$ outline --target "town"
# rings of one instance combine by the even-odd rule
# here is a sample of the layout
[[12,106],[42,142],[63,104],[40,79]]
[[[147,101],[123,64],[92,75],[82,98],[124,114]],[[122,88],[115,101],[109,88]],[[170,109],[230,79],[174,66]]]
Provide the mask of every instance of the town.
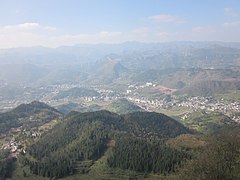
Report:
[[[41,92],[36,99],[36,96],[32,97],[31,93],[36,94],[33,92],[25,91],[26,96],[13,100],[1,100],[1,111],[6,111],[11,109],[22,103],[29,103],[34,100],[37,100],[45,103],[51,106],[56,107],[62,104],[66,104],[71,102],[79,104],[97,104],[101,106],[102,103],[107,104],[112,102],[118,99],[124,98],[134,103],[139,106],[143,109],[147,111],[155,111],[163,109],[171,110],[177,107],[181,108],[182,107],[187,110],[181,114],[181,118],[186,118],[193,112],[198,110],[202,110],[208,112],[220,112],[228,116],[236,122],[240,122],[240,117],[236,114],[240,112],[240,102],[233,100],[229,101],[222,99],[217,99],[211,96],[204,97],[202,96],[184,96],[174,95],[175,89],[170,89],[153,82],[146,82],[148,83],[129,84],[126,90],[116,92],[112,89],[108,87],[102,86],[98,86],[84,87],[81,85],[73,84],[69,84],[55,85],[47,87],[40,87]],[[97,96],[87,96],[75,97],[67,96],[63,98],[53,98],[60,92],[65,91],[75,87],[82,87],[88,89],[92,89],[96,90],[100,94]],[[144,94],[140,93],[142,89],[153,89],[158,91],[164,96],[153,97],[148,97]]]

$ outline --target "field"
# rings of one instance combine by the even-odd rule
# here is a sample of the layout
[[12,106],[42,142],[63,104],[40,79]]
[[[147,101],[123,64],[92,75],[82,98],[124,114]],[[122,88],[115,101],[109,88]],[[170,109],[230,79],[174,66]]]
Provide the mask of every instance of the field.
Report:
[[197,130],[199,132],[203,133],[207,133],[212,132],[222,127],[227,124],[231,124],[234,123],[230,118],[226,116],[221,113],[217,112],[213,112],[195,111],[197,112],[193,112],[187,119],[181,120],[182,123],[189,128]]
[[183,114],[189,111],[189,108],[185,107],[173,107],[175,108],[167,109],[156,109],[155,112],[162,113],[167,115],[171,117],[178,117]]

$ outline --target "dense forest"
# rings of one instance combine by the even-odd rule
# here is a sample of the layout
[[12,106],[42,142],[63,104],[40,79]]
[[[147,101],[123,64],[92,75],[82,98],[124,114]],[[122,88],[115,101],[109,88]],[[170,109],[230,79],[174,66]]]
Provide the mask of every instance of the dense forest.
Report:
[[183,151],[182,152],[166,146],[165,144],[158,141],[147,141],[143,139],[128,137],[124,138],[120,137],[116,139],[116,145],[113,149],[112,155],[108,158],[108,163],[110,167],[118,167],[124,169],[128,169],[141,172],[150,173],[150,172],[157,173],[168,173],[173,172],[178,165],[185,159],[190,159],[190,154]]
[[[105,110],[99,111],[82,113],[74,111],[70,112],[51,129],[40,137],[35,139],[28,148],[26,154],[20,153],[17,160],[10,156],[10,151],[1,151],[0,172],[2,179],[10,177],[17,163],[24,167],[21,171],[24,176],[29,176],[29,173],[36,175],[52,178],[60,178],[75,175],[83,176],[91,173],[92,167],[96,164],[104,157],[105,160],[100,162],[104,164],[110,169],[119,169],[136,172],[147,178],[152,174],[171,179],[193,179],[198,177],[200,179],[237,179],[240,177],[239,164],[240,155],[239,151],[240,147],[239,134],[240,127],[236,125],[227,124],[221,128],[204,135],[191,130],[187,128],[175,120],[163,114],[152,112],[136,112],[120,115]],[[1,127],[13,127],[28,124],[28,119],[36,118],[42,123],[44,120],[44,116],[40,119],[33,115],[45,114],[47,119],[62,117],[61,113],[45,104],[37,102],[21,105],[9,112],[0,115],[10,119]],[[14,122],[12,125],[6,126],[7,122]]]
[[[61,177],[72,174],[76,172],[76,167],[79,162],[87,160],[93,160],[98,159],[106,148],[106,144],[107,138],[106,132],[102,129],[101,124],[95,123],[90,123],[82,126],[80,125],[75,129],[80,131],[78,133],[74,130],[66,129],[58,134],[55,134],[57,138],[52,138],[48,136],[38,142],[30,147],[29,152],[32,158],[22,157],[22,163],[29,166],[31,171],[35,174],[50,177]],[[81,173],[87,172],[87,168],[85,167],[81,169]]]
[[14,168],[14,166],[13,165],[16,159],[12,157],[9,157],[10,152],[8,151],[0,151],[0,179],[3,179],[11,177],[11,174]]
[[[129,169],[148,173],[151,172],[170,172],[174,171],[176,165],[180,164],[181,161],[190,157],[187,153],[177,151],[166,146],[163,139],[174,137],[180,134],[191,132],[189,130],[174,120],[161,114],[146,112],[138,112],[122,116],[106,111],[99,111],[97,112],[83,113],[73,112],[69,113],[62,122],[57,125],[41,138],[29,147],[28,154],[19,158],[21,163],[30,167],[32,173],[43,176],[52,177],[62,177],[76,173],[84,174],[88,172],[91,165],[104,154],[108,147],[108,143],[112,140],[116,141],[116,147],[113,148],[112,155],[108,157],[108,163],[110,167],[117,167],[125,169]],[[132,152],[132,153],[125,154],[125,152]],[[148,157],[149,161],[145,162]],[[150,128],[153,133],[150,133]]]
[[184,168],[180,168],[175,179],[184,179],[188,180],[195,179],[209,179],[220,180],[227,179],[236,180],[240,178],[240,162],[239,164],[240,156],[240,138],[239,134],[240,130],[240,126],[234,125],[236,126],[231,126],[223,128],[224,129],[219,130],[212,134],[204,137],[205,141],[206,141],[206,145],[201,148],[195,153],[191,161],[187,161],[187,163],[182,167]]
[[126,125],[127,131],[133,135],[138,137],[149,138],[159,138],[161,139],[166,138],[175,137],[181,134],[192,133],[192,131],[187,128],[180,123],[166,115],[153,112],[134,112],[132,113],[126,114],[122,116]]

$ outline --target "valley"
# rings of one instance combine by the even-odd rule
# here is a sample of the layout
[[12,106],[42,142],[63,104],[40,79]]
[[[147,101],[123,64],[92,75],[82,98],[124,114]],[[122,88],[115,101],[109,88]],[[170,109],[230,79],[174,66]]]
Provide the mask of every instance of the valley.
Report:
[[89,1],[83,0],[43,0],[39,1],[25,0],[13,0],[0,2],[0,180],[240,180],[240,4],[239,0],[198,1],[182,0],[134,0],[93,0]]
[[[158,90],[159,85],[155,83],[149,82],[141,85],[131,84],[121,90],[115,91],[112,86],[106,86],[98,87],[94,86],[86,87],[81,87],[81,85],[71,84],[66,84],[44,88],[42,86],[41,90],[44,95],[37,100],[50,105],[64,112],[69,112],[73,110],[83,111],[82,112],[112,108],[109,106],[116,101],[123,99],[127,99],[128,101],[133,103],[143,110],[148,111],[164,112],[168,115],[177,117],[184,120],[190,117],[193,112],[200,110],[208,113],[215,112],[219,112],[227,116],[228,116],[236,122],[240,121],[238,114],[240,113],[240,104],[238,100],[240,97],[238,91],[232,92],[232,98],[224,98],[224,94],[222,96],[193,96],[169,94]],[[35,97],[25,97],[25,100],[2,100],[1,103],[2,108],[1,111],[6,111],[15,107],[23,102],[29,103],[37,98]],[[78,88],[86,91],[87,95],[81,91],[73,95],[70,91]],[[125,113],[121,109],[118,113]],[[26,91],[25,94],[30,94],[31,92]],[[165,86],[164,89],[168,89]],[[61,93],[61,96],[57,95]],[[163,86],[161,86],[162,90]]]
[[[234,178],[239,176],[238,165],[239,156],[238,149],[240,145],[239,141],[240,105],[240,76],[239,65],[240,56],[239,49],[240,45],[217,42],[213,43],[190,42],[145,44],[136,42],[113,45],[99,45],[61,47],[54,49],[49,48],[43,49],[39,47],[0,51],[0,68],[4,69],[0,73],[0,170],[1,178],[10,177],[14,179],[131,179],[184,179],[209,175],[214,178],[217,173],[224,177]],[[214,169],[215,160],[220,164],[218,169]],[[226,165],[225,158],[229,158],[230,165]],[[221,168],[225,168],[225,174],[221,174]],[[14,57],[7,62],[5,61],[9,56]],[[209,162],[203,164],[202,158]],[[213,168],[210,173],[207,168]],[[218,146],[223,150],[217,151]]]

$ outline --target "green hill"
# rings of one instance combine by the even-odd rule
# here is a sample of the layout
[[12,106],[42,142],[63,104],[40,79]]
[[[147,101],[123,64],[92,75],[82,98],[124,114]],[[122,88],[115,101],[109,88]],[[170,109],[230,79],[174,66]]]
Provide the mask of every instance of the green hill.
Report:
[[125,123],[126,125],[127,123],[127,129],[130,133],[135,135],[133,136],[148,138],[153,137],[166,138],[175,137],[181,134],[189,133],[192,131],[190,131],[180,123],[173,119],[163,114],[161,114],[153,112],[135,112],[123,115]]
[[[165,145],[163,140],[171,137],[175,137],[181,134],[190,133],[188,129],[173,119],[162,114],[147,112],[137,112],[121,116],[107,111],[99,111],[86,113],[72,112],[67,115],[64,120],[30,146],[28,155],[22,156],[20,160],[22,164],[28,166],[33,174],[50,177],[62,177],[77,174],[81,175],[91,173],[92,167],[101,157],[105,156],[105,162],[109,168],[114,168],[127,169],[144,173],[157,172],[169,172],[174,170],[174,167],[184,159],[189,157],[187,153],[176,150],[170,148]],[[146,158],[150,156],[154,157],[154,159]],[[105,153],[107,150],[109,153]]]
[[227,116],[219,112],[212,112],[206,113],[202,111],[197,111],[193,113],[192,113],[190,117],[184,120],[181,120],[181,122],[191,129],[194,129],[200,132],[205,133],[211,133],[216,131],[226,126],[231,125],[236,125],[238,124]]
[[16,128],[22,126],[25,128],[31,127],[35,126],[36,127],[41,125],[54,119],[56,119],[63,115],[60,112],[53,108],[41,102],[35,101],[31,102],[33,103],[27,104],[22,104],[17,107],[14,109],[8,112],[2,113],[0,115],[0,133],[4,133],[11,129],[12,128]]
[[112,112],[114,112],[120,114],[126,114],[132,112],[139,111],[143,111],[143,109],[131,102],[126,99],[121,99],[117,100],[113,102],[105,108],[108,110]]
[[72,111],[77,110],[75,109],[79,107],[79,104],[71,102],[68,103],[59,105],[55,107],[57,110],[65,114],[66,114]]

